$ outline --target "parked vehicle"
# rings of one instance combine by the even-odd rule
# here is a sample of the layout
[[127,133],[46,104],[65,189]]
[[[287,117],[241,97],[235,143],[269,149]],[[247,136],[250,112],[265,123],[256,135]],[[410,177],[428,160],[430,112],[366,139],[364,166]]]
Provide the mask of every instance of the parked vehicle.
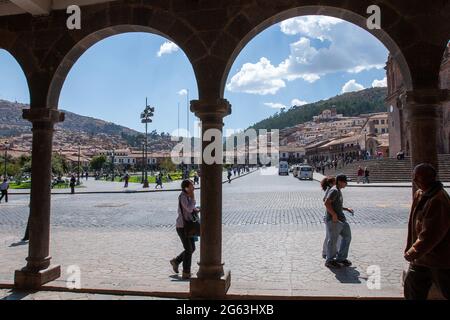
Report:
[[302,180],[304,179],[313,180],[313,169],[311,166],[307,165],[303,165],[299,167],[299,171],[297,177]]
[[287,161],[280,161],[279,164],[279,175],[289,175],[289,166]]

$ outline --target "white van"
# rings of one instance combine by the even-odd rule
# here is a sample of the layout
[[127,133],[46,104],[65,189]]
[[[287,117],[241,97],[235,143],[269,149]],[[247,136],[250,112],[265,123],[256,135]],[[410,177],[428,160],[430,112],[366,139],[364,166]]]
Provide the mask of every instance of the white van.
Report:
[[280,161],[279,164],[279,175],[289,175],[289,166],[287,161]]
[[302,165],[301,167],[300,165],[299,171],[297,177],[302,180],[303,179],[313,180],[313,169],[311,166],[307,165]]

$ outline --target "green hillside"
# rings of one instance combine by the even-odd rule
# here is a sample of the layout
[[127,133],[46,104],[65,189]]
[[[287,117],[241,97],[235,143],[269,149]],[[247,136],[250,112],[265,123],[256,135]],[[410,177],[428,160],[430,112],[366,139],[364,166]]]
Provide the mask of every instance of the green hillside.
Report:
[[313,117],[319,114],[324,110],[335,106],[338,113],[347,116],[356,116],[367,113],[384,112],[387,110],[384,100],[387,94],[387,88],[371,88],[360,91],[342,94],[327,100],[323,100],[302,106],[293,107],[286,111],[281,111],[270,117],[257,123],[250,127],[256,129],[282,129],[287,127],[291,127],[304,122],[311,121]]

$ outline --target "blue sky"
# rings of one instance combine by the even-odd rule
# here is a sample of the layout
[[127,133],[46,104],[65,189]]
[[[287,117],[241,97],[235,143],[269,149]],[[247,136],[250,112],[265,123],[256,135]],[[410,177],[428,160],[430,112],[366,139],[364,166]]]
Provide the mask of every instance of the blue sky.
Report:
[[[237,58],[230,71],[224,96],[232,103],[233,113],[225,119],[225,129],[242,129],[279,111],[282,107],[289,108],[294,104],[310,103],[346,92],[374,86],[384,86],[386,78],[384,67],[388,53],[384,45],[366,31],[354,25],[338,19],[319,16],[307,16],[287,20],[268,28],[250,41]],[[186,94],[188,89],[190,99],[196,99],[198,95],[194,74],[188,59],[176,45],[157,35],[141,33],[127,33],[108,38],[96,44],[83,54],[71,70],[64,84],[59,103],[60,108],[80,114],[110,121],[141,131],[143,127],[138,118],[148,96],[149,104],[156,107],[154,121],[149,128],[172,133],[177,127],[178,102],[180,105],[181,127],[186,128]],[[16,61],[5,50],[0,50],[0,99],[29,103],[29,95],[24,75]],[[190,126],[192,130],[194,117],[190,114]]]

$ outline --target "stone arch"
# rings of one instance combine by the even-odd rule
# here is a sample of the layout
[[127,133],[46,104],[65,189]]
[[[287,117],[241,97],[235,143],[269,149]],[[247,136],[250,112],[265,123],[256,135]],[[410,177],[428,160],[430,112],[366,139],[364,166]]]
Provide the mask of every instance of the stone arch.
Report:
[[141,25],[132,25],[127,24],[123,25],[118,25],[105,28],[94,32],[88,35],[73,45],[69,51],[64,55],[52,76],[48,92],[46,103],[47,106],[52,109],[57,109],[60,94],[67,75],[73,66],[82,55],[90,48],[97,43],[112,36],[126,33],[141,32],[148,33],[161,36],[166,39],[177,44],[186,55],[190,61],[186,51],[168,35],[153,28]]
[[0,50],[3,50],[8,53],[8,54],[19,66],[25,79],[26,85],[28,92],[29,99],[31,102],[31,93],[30,80],[28,76],[30,72],[27,72],[27,64],[25,63],[23,58],[15,52],[8,48],[2,47],[0,44]]
[[[233,39],[238,39],[228,59],[221,79],[220,88],[221,97],[223,96],[227,79],[231,68],[238,55],[247,44],[257,35],[272,25],[291,18],[310,15],[320,15],[338,18],[344,20],[362,28],[377,38],[389,51],[398,64],[405,82],[406,90],[412,90],[413,86],[413,81],[411,72],[407,60],[400,47],[387,31],[380,29],[369,30],[366,25],[367,17],[348,9],[343,5],[336,4],[336,6],[315,5],[305,6],[298,5],[288,9],[275,11],[264,19],[250,22],[244,13],[237,16],[225,29],[225,33],[233,35],[239,35]],[[240,25],[239,31],[236,31],[236,24]],[[246,25],[245,29],[241,26]]]

